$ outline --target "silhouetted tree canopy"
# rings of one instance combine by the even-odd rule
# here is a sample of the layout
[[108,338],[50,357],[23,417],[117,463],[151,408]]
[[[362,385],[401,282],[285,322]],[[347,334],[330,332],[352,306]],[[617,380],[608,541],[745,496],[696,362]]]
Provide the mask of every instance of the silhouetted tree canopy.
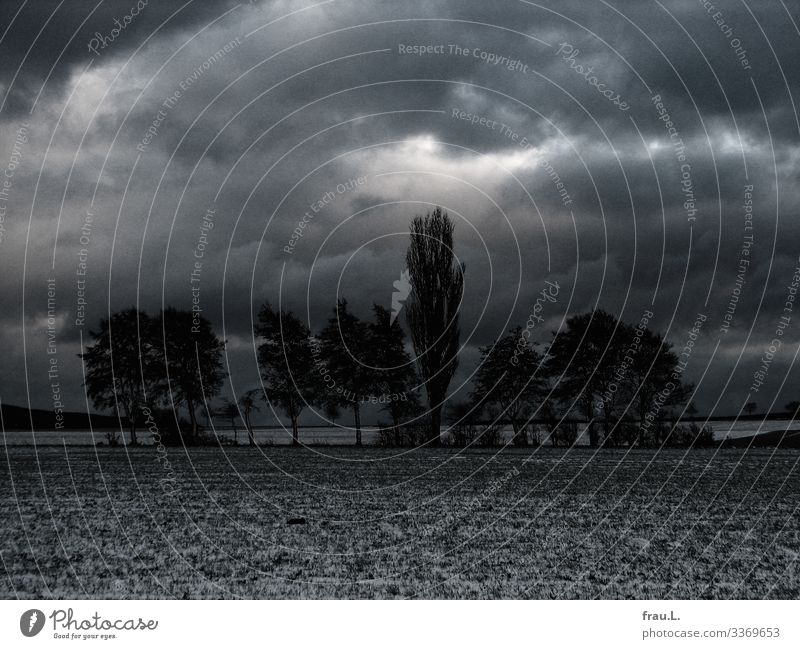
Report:
[[[572,444],[575,422],[569,415],[574,409],[587,418],[590,444],[676,444],[701,434],[682,430],[674,419],[670,428],[662,424],[664,412],[687,401],[693,388],[681,380],[687,363],[661,335],[647,328],[644,318],[637,326],[626,324],[601,309],[568,318],[564,329],[554,334],[545,360],[526,340],[520,326],[490,345],[480,347],[480,363],[474,375],[471,399],[449,413],[457,419],[458,437],[490,444],[501,439],[499,421],[510,422],[517,444],[528,444],[528,427],[534,416],[548,425],[553,443]],[[419,417],[415,364],[405,347],[404,330],[385,307],[373,305],[373,321],[365,322],[349,311],[346,300],[339,300],[326,326],[315,339],[306,325],[289,312],[277,312],[267,303],[262,306],[255,332],[260,339],[258,355],[264,390],[250,390],[234,402],[227,401],[215,413],[229,419],[236,435],[236,417],[243,419],[250,445],[256,444],[251,419],[259,394],[284,412],[291,421],[293,444],[299,444],[298,419],[306,405],[319,405],[333,418],[341,405],[354,412],[357,446],[362,444],[362,410],[365,403],[375,404],[391,415],[396,443],[425,443],[425,429],[409,420]],[[180,427],[179,408],[186,408],[190,426],[189,442],[198,440],[197,407],[205,406],[220,391],[225,375],[222,368],[223,342],[215,335],[207,318],[169,307],[153,318],[133,307],[113,314],[91,333],[93,341],[81,355],[86,367],[86,390],[97,409],[113,409],[128,422],[132,443],[136,443],[137,416],[145,406],[172,405],[173,418]],[[452,245],[452,224],[439,209],[414,223],[408,263],[435,273],[424,282],[407,309],[418,366],[424,373],[430,411],[439,431],[442,404],[458,357],[458,304],[455,298],[463,290],[463,268],[453,267],[453,258],[442,251]],[[482,412],[498,420],[478,433],[478,415]],[[437,243],[429,248],[419,246],[422,240]],[[755,403],[747,403],[746,410],[755,411]],[[449,262],[450,274],[441,271]],[[786,406],[797,410],[797,401]]]
[[521,327],[517,327],[492,345],[481,347],[479,366],[473,380],[475,388],[470,398],[482,405],[495,406],[499,409],[498,416],[500,420],[508,420],[513,428],[515,444],[527,445],[528,441],[526,423],[542,400],[546,383],[541,355],[523,339]]
[[419,403],[417,388],[418,379],[413,360],[405,348],[405,333],[397,320],[392,321],[391,312],[379,305],[373,304],[374,320],[369,324],[370,336],[369,344],[370,352],[370,361],[375,369],[376,391],[384,400],[383,410],[389,414],[394,428],[400,427],[402,418],[418,410]]
[[177,408],[183,405],[187,410],[191,427],[190,441],[196,441],[198,430],[196,409],[201,406],[208,408],[208,401],[220,392],[226,374],[223,370],[222,357],[225,343],[214,333],[209,321],[200,314],[168,307],[155,319],[153,329],[157,343],[156,347],[165,376],[162,386],[166,401]]
[[[628,340],[638,342],[635,350],[629,342],[626,357],[622,360],[626,363],[624,381],[627,389],[625,395],[631,407],[626,411],[633,414],[640,423],[639,434],[634,438],[624,440],[630,443],[650,441],[641,439],[642,424],[649,416],[657,420],[660,416],[664,406],[670,406],[684,401],[688,394],[687,386],[677,379],[673,382],[673,378],[678,368],[678,357],[672,350],[672,345],[664,340],[662,336],[646,328],[642,331],[632,326],[624,325]],[[675,387],[669,391],[662,406],[657,397],[672,380]],[[652,429],[653,442],[658,443],[659,426]]]
[[238,430],[236,425],[236,421],[239,416],[239,408],[238,404],[228,399],[223,399],[222,403],[214,414],[215,414],[228,420],[234,432],[234,443],[238,443]]
[[[169,307],[154,318],[133,308],[120,311],[101,321],[99,330],[91,333],[94,341],[81,356],[86,364],[86,390],[98,409],[116,409],[124,414],[129,424],[132,443],[136,443],[136,416],[146,406],[154,408],[158,402],[172,405],[175,422],[179,423],[177,408],[186,407],[191,427],[189,441],[196,441],[198,429],[196,409],[218,393],[225,375],[222,369],[223,342],[213,333],[210,323],[203,316]],[[159,427],[165,430],[169,428],[162,423]]]
[[125,417],[130,433],[131,443],[136,444],[137,417],[142,407],[155,396],[153,392],[157,381],[157,373],[153,343],[153,322],[147,314],[134,308],[130,308],[113,314],[107,319],[101,319],[99,330],[90,332],[94,342],[79,356],[83,359],[86,369],[85,387],[96,408],[100,410],[111,409]]
[[298,418],[305,407],[319,399],[322,384],[320,371],[313,353],[311,335],[307,326],[290,312],[278,311],[272,308],[269,303],[265,303],[259,313],[255,334],[263,340],[258,349],[258,358],[266,399],[271,403],[282,409],[291,422],[293,446],[299,444]]
[[614,371],[622,361],[622,329],[614,316],[600,309],[588,313],[569,317],[563,331],[553,333],[554,337],[548,351],[547,368],[555,383],[553,392],[570,409],[576,408],[584,415],[589,423],[590,445],[597,446],[601,440],[595,421],[597,417],[596,405],[600,404],[600,417],[604,422],[607,432],[617,396],[608,390],[614,381]]
[[[367,397],[376,393],[378,387],[376,381],[377,373],[374,367],[374,348],[371,344],[370,338],[371,332],[369,326],[348,310],[347,301],[341,298],[338,302],[333,314],[319,336],[324,363],[334,382],[334,386],[325,389],[329,391],[333,387],[338,403],[353,410],[356,432],[356,445],[362,445],[361,416],[361,403]],[[330,399],[330,395],[321,398]]]
[[[597,446],[601,440],[597,420],[602,424],[603,443],[610,444],[658,441],[659,429],[658,422],[664,408],[685,401],[691,388],[681,381],[678,357],[660,335],[641,325],[633,326],[621,322],[605,311],[599,309],[591,312],[570,317],[564,330],[556,333],[548,351],[547,369],[553,381],[553,392],[567,408],[579,410],[587,419],[591,446]],[[631,426],[626,420],[638,420],[638,428]],[[650,435],[653,439],[643,440],[641,435]]]

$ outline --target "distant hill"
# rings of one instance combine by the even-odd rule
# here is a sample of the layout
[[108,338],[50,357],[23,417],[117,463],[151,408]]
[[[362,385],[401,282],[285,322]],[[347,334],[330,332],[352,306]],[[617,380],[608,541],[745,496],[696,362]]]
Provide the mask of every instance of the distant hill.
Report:
[[800,448],[800,430],[777,430],[744,437],[730,438],[723,441],[722,446],[740,448],[749,446],[754,447]]
[[[52,411],[36,409],[29,410],[25,407],[3,404],[0,411],[2,430],[30,430],[32,418],[34,430],[55,430],[55,415]],[[63,412],[63,419],[64,425],[62,430],[89,430],[90,426],[94,428],[119,428],[119,420],[115,417],[102,415],[72,412]]]

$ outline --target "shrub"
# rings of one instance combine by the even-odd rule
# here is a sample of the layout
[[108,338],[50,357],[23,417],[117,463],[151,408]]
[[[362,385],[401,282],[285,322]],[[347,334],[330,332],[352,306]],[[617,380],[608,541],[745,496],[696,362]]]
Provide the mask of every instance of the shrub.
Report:
[[450,436],[449,440],[451,445],[458,447],[465,447],[471,444],[476,439],[478,434],[477,427],[474,423],[470,422],[453,425],[450,429]]
[[485,447],[490,447],[499,446],[502,442],[501,425],[493,423],[485,426],[478,434],[477,439],[478,446]]
[[714,446],[716,443],[713,437],[713,429],[709,426],[704,426],[701,428],[694,422],[687,425],[676,424],[665,437],[665,445],[669,446],[686,448],[691,446],[698,447],[705,447]]
[[539,446],[541,443],[541,437],[538,429],[535,425],[529,424],[525,424],[514,437],[513,440],[514,445],[523,447],[532,446]]
[[576,441],[578,437],[578,429],[577,422],[569,420],[565,420],[555,426],[550,433],[550,439],[553,446],[559,446],[568,447],[573,445]]
[[387,426],[379,424],[378,437],[378,445],[385,447],[414,447],[422,445],[429,440],[431,426],[429,422],[423,420],[418,423],[402,425],[396,427],[392,426]]
[[398,428],[384,425],[386,424],[378,423],[378,446],[385,447],[399,446],[399,438],[398,436],[399,432]]

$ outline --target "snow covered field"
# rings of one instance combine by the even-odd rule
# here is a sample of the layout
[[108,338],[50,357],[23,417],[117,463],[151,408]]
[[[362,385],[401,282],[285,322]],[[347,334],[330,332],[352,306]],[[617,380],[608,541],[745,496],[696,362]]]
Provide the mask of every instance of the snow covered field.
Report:
[[8,446],[0,463],[0,566],[0,597],[223,598],[353,597],[566,598],[800,598],[798,495],[800,491],[800,454],[787,450],[626,450],[552,449],[489,451],[357,449],[341,447],[297,449],[283,447],[166,449],[162,454],[152,447],[114,448]]

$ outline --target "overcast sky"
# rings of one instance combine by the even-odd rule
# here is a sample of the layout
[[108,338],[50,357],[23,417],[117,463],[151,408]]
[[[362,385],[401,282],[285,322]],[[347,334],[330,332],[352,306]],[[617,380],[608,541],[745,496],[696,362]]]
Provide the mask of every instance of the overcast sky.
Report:
[[[654,327],[680,350],[699,313],[706,318],[686,369],[700,412],[737,413],[748,399],[764,410],[800,398],[800,371],[794,366],[800,338],[800,307],[784,310],[800,255],[798,78],[799,12],[793,3],[683,0],[594,2],[454,1],[192,2],[5,2],[0,8],[0,193],[1,399],[5,403],[51,406],[49,366],[55,357],[68,410],[84,410],[79,343],[108,311],[135,305],[154,313],[164,304],[191,307],[190,273],[200,261],[199,294],[203,312],[227,341],[228,393],[257,386],[252,333],[252,314],[266,299],[302,315],[318,332],[340,296],[360,315],[367,318],[373,302],[390,308],[393,286],[403,270],[410,218],[441,204],[456,221],[456,254],[466,265],[462,334],[465,349],[452,390],[468,390],[479,347],[527,320],[546,282],[559,283],[558,298],[543,307],[532,338],[544,344],[567,316],[599,306],[634,324],[650,309]],[[789,317],[758,391],[752,391],[755,375],[779,328],[781,316]],[[48,338],[48,281],[54,280],[55,338]],[[308,212],[303,233],[286,252],[293,231]],[[84,278],[86,303],[82,325],[77,305]],[[214,228],[202,230],[210,209]],[[752,214],[744,208],[751,185]]]

